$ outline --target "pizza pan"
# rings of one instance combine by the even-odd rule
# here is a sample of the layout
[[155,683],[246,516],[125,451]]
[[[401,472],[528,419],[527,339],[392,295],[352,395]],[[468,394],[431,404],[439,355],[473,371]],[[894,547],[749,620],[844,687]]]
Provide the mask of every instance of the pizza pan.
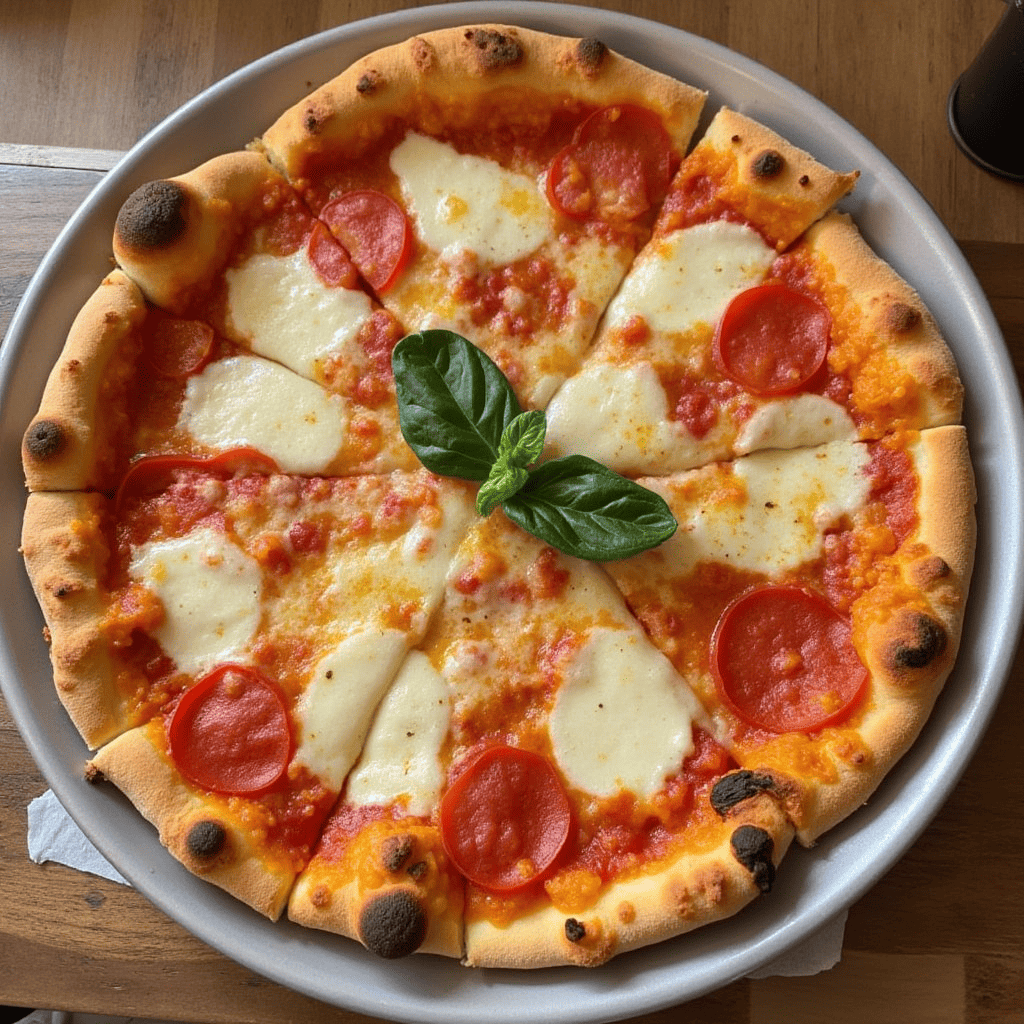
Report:
[[[3,522],[0,567],[9,590],[0,612],[0,674],[9,706],[29,748],[59,799],[94,843],[141,892],[194,935],[257,972],[329,1004],[383,1018],[437,1024],[616,1020],[678,1004],[721,987],[781,955],[859,898],[899,859],[942,805],[977,745],[1000,694],[1016,645],[1024,581],[1022,453],[1024,422],[1015,375],[986,298],[954,241],[923,198],[890,162],[855,129],[806,92],[747,58],[682,31],[614,12],[554,3],[448,3],[402,11],[338,27],[284,48],[242,69],[192,100],[146,135],[100,183],[66,226],[31,281],[0,353]],[[72,318],[109,266],[112,224],[123,198],[145,180],[180,173],[259,134],[282,110],[366,52],[427,30],[495,19],[555,33],[597,36],[617,51],[709,91],[708,116],[722,103],[754,116],[836,169],[862,171],[855,193],[844,202],[870,243],[916,287],[936,316],[958,360],[967,391],[965,416],[978,483],[979,547],[960,660],[922,736],[868,804],[823,838],[813,851],[790,849],[773,893],[727,921],[621,957],[592,972],[563,968],[536,971],[470,970],[432,955],[382,962],[351,941],[264,919],[182,869],[160,846],[155,833],[112,787],[88,787],[81,779],[87,751],[55,697],[37,606],[17,552],[24,489],[19,456],[21,436],[34,411]]]

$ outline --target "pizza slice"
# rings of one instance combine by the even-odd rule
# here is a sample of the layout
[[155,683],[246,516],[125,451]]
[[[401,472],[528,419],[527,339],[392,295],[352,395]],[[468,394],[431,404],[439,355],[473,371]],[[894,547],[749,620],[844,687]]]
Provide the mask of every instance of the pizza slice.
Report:
[[668,937],[732,913],[768,888],[793,833],[774,794],[761,791],[736,802],[722,816],[711,806],[708,794],[732,764],[713,737],[709,719],[665,657],[650,644],[599,566],[555,552],[496,512],[473,528],[451,568],[443,604],[421,647],[410,658],[391,695],[381,705],[363,753],[316,854],[295,888],[288,913],[301,923],[351,934],[382,955],[399,955],[417,947],[409,937],[428,935],[435,915],[464,905],[464,961],[469,965],[528,967],[600,963],[619,952]]
[[479,25],[433,32],[371,54],[286,112],[258,142],[345,247],[379,299],[409,331],[444,327],[471,339],[501,366],[525,407],[542,408],[561,381],[575,370],[607,302],[645,237],[696,125],[705,94],[618,56],[598,41],[562,38],[518,28]]
[[[853,187],[857,175],[835,173],[757,122],[723,108],[681,166],[665,201],[652,238],[638,256],[604,316],[594,345],[580,372],[563,386],[548,408],[551,452],[586,452],[620,472],[635,475],[679,471],[765,447],[815,444],[834,438],[850,423],[844,390],[860,365],[847,363],[831,374],[825,366],[833,317],[841,316],[839,290],[860,272],[844,251],[837,272],[826,260],[837,251],[808,251],[817,278],[814,285],[779,270],[783,252]],[[864,348],[874,310],[867,311],[856,341]],[[921,308],[892,274],[895,297]],[[944,369],[956,377],[947,355]]]
[[700,698],[724,743],[743,770],[715,794],[716,806],[728,807],[732,798],[763,788],[784,799],[801,841],[807,845],[863,803],[919,733],[954,662],[958,647],[974,552],[974,485],[963,427],[947,426],[921,432],[901,432],[873,442],[841,440],[816,448],[767,451],[677,475],[643,481],[667,500],[680,525],[676,535],[659,548],[608,566],[608,570],[647,633]]
[[397,321],[368,294],[346,253],[263,156],[252,151],[221,155],[184,174],[142,185],[126,201],[119,212],[112,244],[118,264],[153,306],[177,318],[205,323],[241,348],[242,358],[227,364],[198,360],[191,385],[199,392],[263,391],[281,396],[282,405],[290,404],[277,380],[262,380],[264,374],[282,375],[284,369],[327,390],[338,411],[328,418],[342,429],[343,472],[383,472],[415,465],[398,432],[390,361],[391,349],[404,333]]
[[409,648],[419,640],[441,595],[447,567],[473,513],[468,489],[420,473],[332,479],[212,473],[206,465],[180,463],[155,491],[139,489],[111,499],[95,493],[35,493],[29,496],[23,539],[26,566],[44,612],[58,692],[89,747],[98,748],[88,771],[114,783],[160,831],[161,839],[182,863],[271,917],[278,916],[291,885],[362,746],[373,713]]
[[384,433],[381,423],[333,392],[276,361],[256,354],[225,338],[205,320],[171,315],[149,304],[137,286],[119,269],[106,277],[74,320],[66,343],[50,375],[39,408],[24,435],[21,460],[30,491],[101,491],[112,495],[131,474],[150,474],[155,464],[135,465],[141,457],[195,460],[230,461],[239,448],[252,451],[251,464],[295,474],[348,474],[416,460],[397,431],[397,417]]

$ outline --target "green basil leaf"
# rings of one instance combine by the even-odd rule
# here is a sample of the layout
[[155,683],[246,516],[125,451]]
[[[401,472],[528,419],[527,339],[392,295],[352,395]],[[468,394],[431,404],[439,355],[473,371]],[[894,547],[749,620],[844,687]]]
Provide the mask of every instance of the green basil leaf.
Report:
[[677,524],[666,502],[658,495],[584,456],[572,455],[547,462],[531,472],[526,486],[502,503],[505,514],[524,529],[567,554],[594,561],[606,561],[628,557],[661,543],[675,532]]
[[486,480],[499,455],[500,442],[506,428],[522,412],[517,399],[504,374],[485,353],[457,334],[443,330],[428,330],[405,337],[394,348],[392,360],[401,429],[405,439],[422,463],[434,473],[479,481]]
[[543,450],[546,433],[546,415],[538,409],[520,413],[506,428],[499,443],[499,458],[507,460],[509,465],[525,468],[538,459]]
[[521,489],[528,479],[529,473],[525,468],[510,465],[502,458],[492,468],[491,474],[478,491],[475,508],[478,514],[486,517],[500,504]]

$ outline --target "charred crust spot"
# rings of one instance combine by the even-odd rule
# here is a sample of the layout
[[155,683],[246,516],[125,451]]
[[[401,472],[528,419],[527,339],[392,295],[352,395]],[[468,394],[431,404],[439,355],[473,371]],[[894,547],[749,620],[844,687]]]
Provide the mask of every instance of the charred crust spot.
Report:
[[774,779],[767,774],[744,770],[723,776],[713,787],[710,797],[711,806],[723,819],[731,809],[741,802],[767,790],[774,789]]
[[356,85],[357,92],[361,95],[371,95],[376,92],[383,83],[383,77],[377,70],[369,70],[360,77]]
[[72,583],[59,583],[53,587],[51,592],[56,599],[63,599],[79,592],[82,588],[80,584]]
[[407,889],[396,889],[373,896],[365,905],[360,913],[358,930],[362,942],[371,951],[384,959],[394,959],[410,955],[418,949],[426,936],[427,922],[423,907],[418,897]]
[[741,136],[738,134],[733,134],[731,137],[731,142],[734,144],[738,144],[741,140]]
[[592,74],[598,71],[608,52],[608,47],[602,42],[595,38],[584,38],[579,41],[576,48],[576,57],[579,65],[585,73]]
[[205,819],[195,823],[189,830],[186,839],[186,847],[190,855],[199,860],[207,860],[216,856],[222,851],[227,840],[227,831],[220,822],[210,819]]
[[86,782],[90,784],[97,784],[105,781],[105,777],[102,771],[93,763],[89,762],[85,767],[84,777]]
[[63,427],[58,423],[52,420],[41,419],[35,422],[28,428],[24,441],[24,447],[27,454],[34,460],[38,462],[45,462],[57,456],[64,449],[67,439],[67,435]]
[[772,836],[766,831],[756,826],[744,825],[733,831],[730,842],[732,851],[738,862],[749,871],[755,884],[761,893],[766,893],[771,890],[775,877],[775,869],[773,861],[774,843]]
[[116,222],[116,234],[124,245],[133,249],[158,249],[176,241],[186,230],[186,214],[188,195],[184,188],[175,182],[160,180],[145,184],[132,193],[121,207]]
[[413,846],[413,838],[410,834],[405,836],[391,836],[383,843],[383,863],[386,870],[393,873],[399,871],[412,854]]
[[919,311],[907,303],[900,301],[893,301],[886,309],[884,315],[884,322],[887,329],[893,333],[898,334],[908,333],[916,328],[920,323],[922,318]]
[[419,882],[424,878],[428,870],[428,865],[426,861],[418,861],[407,868],[407,874],[415,881]]
[[411,41],[411,54],[414,65],[421,74],[425,74],[429,72],[433,69],[435,62],[435,56],[433,48],[422,38],[417,37]]
[[566,919],[564,930],[566,938],[571,942],[575,944],[580,942],[586,937],[586,929],[583,923],[577,919],[571,917]]
[[947,635],[945,629],[931,617],[922,613],[914,613],[911,617],[908,636],[894,642],[891,654],[893,664],[898,669],[919,669],[925,667],[943,655],[947,644]]
[[810,183],[810,179],[808,175],[804,174],[798,179],[798,183],[802,186],[807,187]]
[[760,179],[770,179],[778,176],[782,171],[786,161],[779,152],[770,148],[759,153],[753,160],[751,166],[754,177]]
[[520,43],[509,35],[490,29],[475,28],[466,30],[465,38],[476,51],[480,68],[485,72],[498,70],[517,66],[523,59],[523,49]]
[[310,134],[317,134],[321,126],[321,121],[313,110],[308,110],[303,119],[303,124],[306,131]]

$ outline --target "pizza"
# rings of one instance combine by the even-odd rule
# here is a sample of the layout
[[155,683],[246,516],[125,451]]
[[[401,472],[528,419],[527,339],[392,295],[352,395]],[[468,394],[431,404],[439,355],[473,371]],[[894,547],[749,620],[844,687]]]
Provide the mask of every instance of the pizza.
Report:
[[704,111],[706,94],[586,40],[479,24],[430,33],[369,54],[283,112],[251,145],[132,191],[111,227],[114,265],[76,316],[22,442],[27,488],[21,551],[41,609],[57,694],[90,750],[82,784],[109,782],[151,822],[174,859],[266,917],[350,937],[385,959],[430,952],[481,967],[589,966],[727,917],[768,894],[790,844],[810,845],[867,801],[922,729],[957,656],[975,551],[974,486],[955,360],[918,294],[870,247],[839,203],[856,185],[856,169],[832,169],[741,111]]

